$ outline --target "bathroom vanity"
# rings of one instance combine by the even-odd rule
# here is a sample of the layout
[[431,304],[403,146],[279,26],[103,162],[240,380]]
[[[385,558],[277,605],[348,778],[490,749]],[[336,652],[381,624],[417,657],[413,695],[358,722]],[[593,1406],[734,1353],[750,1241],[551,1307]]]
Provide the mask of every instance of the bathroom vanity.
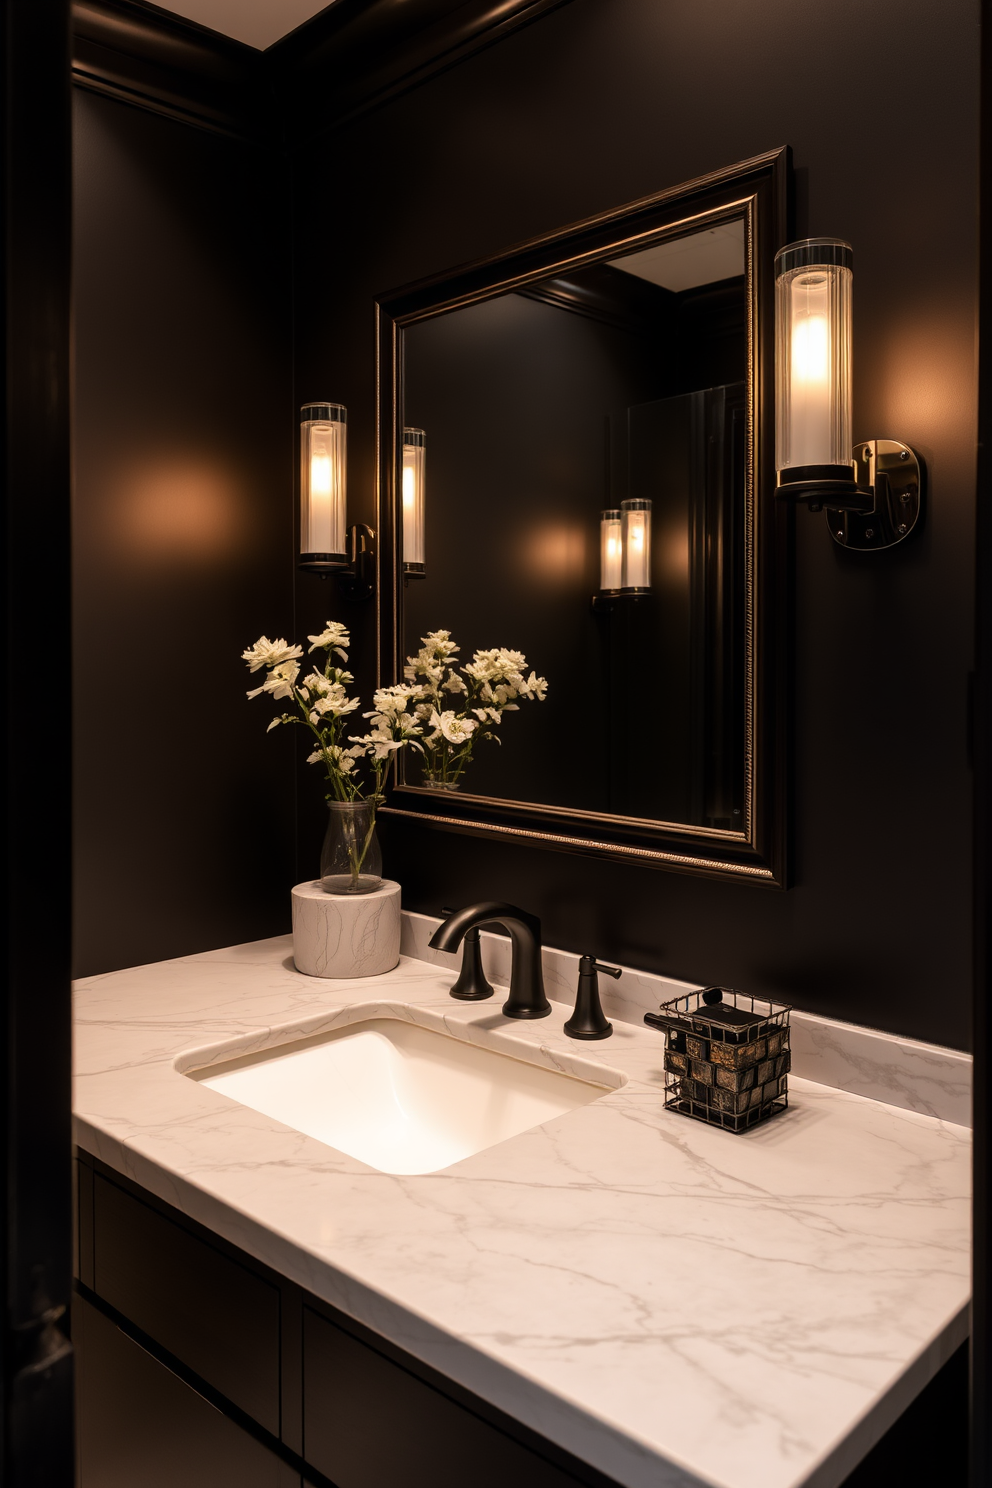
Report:
[[[321,981],[295,972],[288,936],[92,978],[77,986],[78,1296],[72,1328],[80,1352],[82,1485],[132,1482],[372,1488],[462,1485],[718,1485],[722,1488],[836,1488],[966,1336],[969,1287],[969,1134],[963,1124],[969,1065],[964,1056],[797,1015],[789,1110],[741,1137],[664,1110],[661,1038],[639,1018],[683,985],[631,971],[603,993],[614,1036],[591,1047],[565,1038],[578,958],[546,950],[545,977],[553,1014],[535,1023],[507,1022],[494,1000],[462,1005],[448,997],[458,960],[425,949],[436,920],[404,915],[404,956],[395,972],[354,982]],[[388,1144],[347,1150],[369,1138],[391,1038],[406,1062],[436,1059],[426,1094],[448,1120],[453,1148],[399,1152]],[[311,1067],[338,1090],[352,1080],[356,1100],[324,1128],[307,1094]],[[489,976],[505,985],[507,943],[486,935]],[[277,1075],[287,1048],[294,1050],[291,1080]],[[488,1110],[475,1100],[483,1079],[494,1091]]]

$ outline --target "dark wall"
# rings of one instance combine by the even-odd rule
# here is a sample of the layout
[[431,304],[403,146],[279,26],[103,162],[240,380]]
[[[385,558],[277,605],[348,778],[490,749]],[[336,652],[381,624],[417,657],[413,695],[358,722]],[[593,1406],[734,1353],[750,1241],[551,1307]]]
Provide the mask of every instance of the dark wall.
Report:
[[[825,16],[815,1],[576,0],[334,135],[334,186],[321,219],[311,193],[298,225],[297,396],[338,398],[349,406],[352,515],[372,521],[374,400],[373,297],[387,289],[788,142],[797,166],[798,232],[844,236],[855,246],[855,435],[901,437],[924,454],[932,483],[924,530],[904,550],[872,556],[844,553],[827,538],[822,518],[803,515],[796,523],[794,888],[780,892],[456,837],[394,822],[386,828],[386,864],[413,909],[504,896],[542,914],[548,941],[693,979],[717,980],[786,997],[804,1008],[962,1047],[968,1043],[970,783],[966,754],[966,685],[971,653],[974,498],[978,57],[978,0],[838,1]],[[307,630],[335,606],[333,591],[309,580],[299,586],[297,631]],[[319,838],[319,794],[308,785],[301,799],[301,868],[307,872]],[[367,685],[373,645],[370,624],[355,653]],[[902,203],[910,219],[893,217],[890,203]]]
[[[293,757],[288,740],[263,735],[268,716],[244,698],[250,680],[239,654],[261,634],[283,635],[292,627],[292,415],[286,214],[273,164],[251,147],[77,90],[75,98],[75,493],[74,497],[76,973],[85,975],[287,931],[294,848]],[[41,718],[37,747],[51,749],[57,771],[60,751]],[[53,693],[61,662],[52,655]]]

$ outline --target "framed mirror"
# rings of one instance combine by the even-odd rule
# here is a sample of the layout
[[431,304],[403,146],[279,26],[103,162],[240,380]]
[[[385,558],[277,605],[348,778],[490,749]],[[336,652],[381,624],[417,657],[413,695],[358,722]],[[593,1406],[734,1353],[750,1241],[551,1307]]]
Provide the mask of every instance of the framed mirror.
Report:
[[[379,431],[378,492],[379,685],[398,683],[428,637],[448,631],[459,652],[435,657],[435,718],[448,711],[454,740],[423,758],[411,752],[384,809],[437,827],[692,872],[785,883],[785,671],[789,608],[786,561],[788,515],[774,500],[773,399],[773,255],[787,236],[787,156],[782,149],[384,296],[377,304]],[[461,712],[477,732],[467,761]]]

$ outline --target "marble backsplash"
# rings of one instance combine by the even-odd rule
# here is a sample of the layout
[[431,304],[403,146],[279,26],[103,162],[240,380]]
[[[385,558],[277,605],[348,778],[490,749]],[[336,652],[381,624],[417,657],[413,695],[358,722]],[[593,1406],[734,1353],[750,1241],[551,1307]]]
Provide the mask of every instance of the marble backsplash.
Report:
[[[793,1072],[798,1077],[968,1127],[972,1124],[971,1095],[972,1058],[966,1053],[795,1010],[791,1015]],[[608,1017],[640,1025],[645,1012],[656,1010],[659,1003],[695,989],[697,985],[625,967],[621,979],[600,978],[601,1001]],[[441,919],[404,910],[401,947],[402,954],[457,971],[461,956],[434,951],[427,944]],[[574,1003],[579,955],[545,946],[543,953],[545,984],[548,997],[559,1003]],[[483,931],[483,962],[493,985],[508,986],[512,946],[506,937]]]

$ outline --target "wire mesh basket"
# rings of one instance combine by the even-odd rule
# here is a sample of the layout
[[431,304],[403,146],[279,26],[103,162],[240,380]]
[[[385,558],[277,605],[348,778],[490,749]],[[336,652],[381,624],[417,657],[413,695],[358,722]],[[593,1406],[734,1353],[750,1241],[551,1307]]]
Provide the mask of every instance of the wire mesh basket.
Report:
[[791,1065],[789,1016],[792,1007],[773,1003],[733,989],[710,987],[662,1003],[657,1014],[645,1014],[644,1022],[665,1032],[665,1107],[736,1133],[745,1131],[788,1107],[787,1075]]

